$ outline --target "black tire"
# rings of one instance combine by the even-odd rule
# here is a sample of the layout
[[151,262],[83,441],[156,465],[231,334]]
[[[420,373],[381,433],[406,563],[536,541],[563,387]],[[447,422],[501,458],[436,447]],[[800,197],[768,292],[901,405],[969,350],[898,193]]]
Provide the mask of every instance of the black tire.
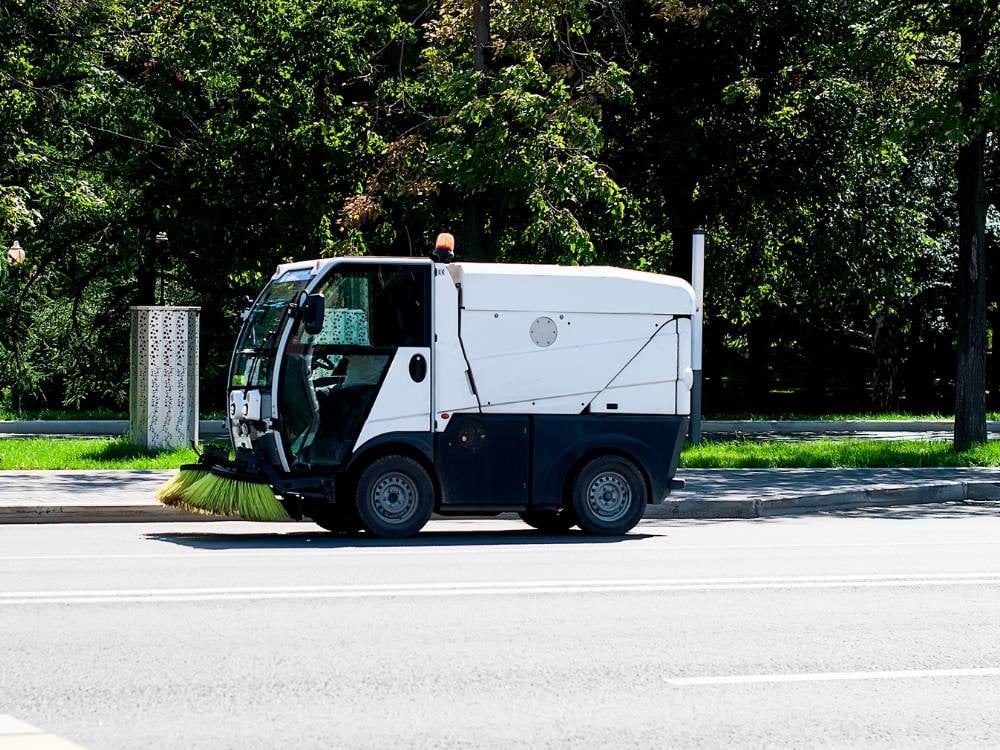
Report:
[[574,513],[565,507],[554,510],[537,510],[520,512],[519,517],[528,525],[544,533],[553,534],[560,534],[566,532],[577,523]]
[[590,459],[575,476],[571,489],[571,502],[579,527],[589,535],[624,535],[636,525],[643,516],[647,502],[648,491],[642,474],[632,461],[615,455],[608,455]]
[[358,517],[366,530],[377,537],[396,538],[410,536],[417,533],[427,522],[433,510],[435,494],[433,482],[425,469],[416,461],[406,456],[390,455],[375,460],[359,476],[356,485],[356,505]]
[[322,528],[333,533],[350,535],[355,534],[362,530],[363,525],[353,504],[342,503],[312,517],[313,521]]

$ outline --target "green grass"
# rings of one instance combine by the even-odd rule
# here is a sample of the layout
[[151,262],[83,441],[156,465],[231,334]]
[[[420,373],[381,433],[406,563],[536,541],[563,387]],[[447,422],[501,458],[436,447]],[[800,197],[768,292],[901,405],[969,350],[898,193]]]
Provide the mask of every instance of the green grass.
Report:
[[844,467],[858,468],[1000,466],[1000,441],[979,445],[967,451],[956,453],[949,442],[908,440],[887,441],[846,440],[842,441],[822,440],[805,442],[777,441],[704,441],[696,446],[686,446],[681,456],[680,467],[687,468],[815,468]]
[[[772,421],[788,421],[793,420],[814,421],[883,420],[887,421],[926,420],[952,420],[954,415],[926,413],[911,413],[889,412],[885,413],[869,412],[847,413],[807,413],[793,412],[771,413],[740,412],[705,415],[704,420],[749,420]],[[990,421],[1000,421],[1000,412],[989,412],[986,417]]]
[[74,469],[173,469],[184,463],[194,462],[196,458],[194,451],[188,448],[169,451],[153,451],[141,449],[129,443],[125,438],[103,439],[14,438],[0,440],[0,470],[20,470],[43,469],[61,470]]
[[[782,441],[705,441],[696,446],[686,445],[679,462],[682,468],[807,468],[852,467],[856,468],[961,466],[1000,466],[1000,440],[957,454],[948,442],[908,440],[893,441],[823,440],[804,442]],[[12,438],[0,440],[0,470],[48,469],[53,470],[88,469],[171,469],[196,460],[195,451],[188,449],[159,452],[139,449],[122,438],[102,439]]]

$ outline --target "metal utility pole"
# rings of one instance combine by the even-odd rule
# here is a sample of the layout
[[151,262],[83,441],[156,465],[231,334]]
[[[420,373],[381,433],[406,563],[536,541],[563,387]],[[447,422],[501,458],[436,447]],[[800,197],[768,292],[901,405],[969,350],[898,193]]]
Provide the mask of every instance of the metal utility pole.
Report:
[[703,229],[697,227],[692,234],[692,286],[695,293],[696,303],[691,332],[692,352],[691,358],[693,375],[689,437],[693,444],[699,443],[701,438],[702,404],[702,365],[703,329],[704,271],[704,255],[705,233]]

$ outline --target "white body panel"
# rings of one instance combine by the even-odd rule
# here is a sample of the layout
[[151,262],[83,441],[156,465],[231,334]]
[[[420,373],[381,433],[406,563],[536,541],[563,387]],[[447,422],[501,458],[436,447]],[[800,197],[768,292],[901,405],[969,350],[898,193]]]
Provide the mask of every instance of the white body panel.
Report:
[[433,374],[435,428],[442,432],[447,426],[447,418],[441,415],[467,411],[479,411],[479,403],[472,389],[467,371],[469,367],[466,361],[459,335],[459,298],[458,291],[445,266],[435,265],[433,281],[433,328],[435,343],[434,357],[432,362]]
[[240,430],[244,416],[245,390],[234,390],[229,392],[229,412],[227,420],[228,428],[235,448],[249,449],[253,446],[248,434],[241,434]]
[[[355,450],[371,439],[383,434],[393,432],[428,432],[431,428],[430,418],[431,410],[430,396],[431,390],[430,349],[425,347],[400,347],[396,352],[364,426],[354,446]],[[427,375],[417,384],[410,375],[410,359],[417,354],[422,355],[428,363]]]
[[616,313],[692,315],[695,309],[694,293],[690,285],[678,278],[631,270],[600,266],[578,267],[542,265],[454,263],[447,267],[456,283],[461,285],[463,292],[462,303],[465,310],[504,311],[552,310],[564,313]]
[[671,321],[663,326],[594,399],[590,410],[595,413],[617,413],[676,414],[676,401],[678,374],[678,350],[679,344],[676,321]]
[[[548,311],[498,312],[465,309],[462,314],[462,338],[478,391],[483,412],[578,414],[604,389],[670,318],[666,315],[565,313]],[[539,318],[546,318],[555,326],[554,340],[540,344],[532,339],[531,328]],[[667,377],[676,381],[676,356],[674,362],[663,362],[664,367],[674,367]],[[647,408],[644,413],[663,413]]]

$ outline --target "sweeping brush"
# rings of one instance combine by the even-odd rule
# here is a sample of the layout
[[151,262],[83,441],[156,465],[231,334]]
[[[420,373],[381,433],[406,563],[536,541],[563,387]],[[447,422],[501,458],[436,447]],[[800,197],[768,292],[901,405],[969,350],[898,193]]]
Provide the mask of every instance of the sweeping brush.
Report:
[[187,504],[207,513],[236,516],[255,521],[277,521],[290,520],[288,514],[265,481],[255,481],[248,476],[228,471],[222,468],[217,468],[195,481],[188,489],[185,498]]
[[153,493],[155,498],[165,505],[195,512],[206,513],[203,509],[193,506],[188,500],[188,493],[191,486],[199,480],[210,473],[209,467],[201,464],[185,464],[180,467],[178,473]]

